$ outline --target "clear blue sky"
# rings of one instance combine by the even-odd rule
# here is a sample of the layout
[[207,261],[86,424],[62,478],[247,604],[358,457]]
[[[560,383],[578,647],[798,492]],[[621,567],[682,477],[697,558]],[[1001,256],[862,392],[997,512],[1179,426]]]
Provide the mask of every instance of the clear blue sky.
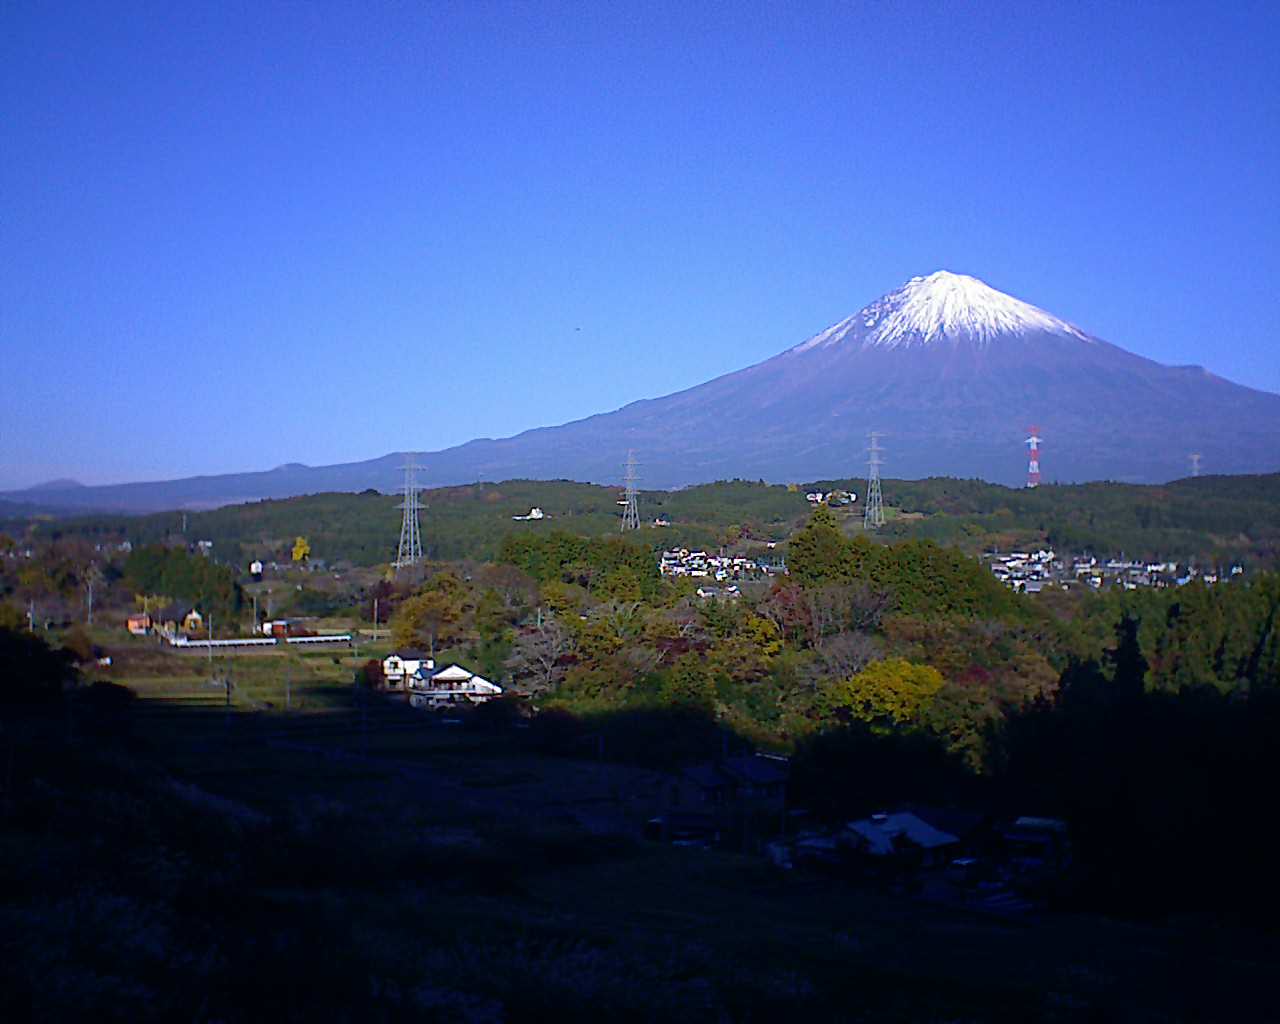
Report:
[[457,4],[219,3],[4,4],[0,29],[0,487],[70,476],[92,483],[354,460],[556,423],[679,389],[765,358],[827,326],[910,277],[943,268],[976,275],[1124,347],[1168,363],[1200,363],[1240,383],[1280,392],[1276,304],[1280,257],[1280,3],[490,4]]

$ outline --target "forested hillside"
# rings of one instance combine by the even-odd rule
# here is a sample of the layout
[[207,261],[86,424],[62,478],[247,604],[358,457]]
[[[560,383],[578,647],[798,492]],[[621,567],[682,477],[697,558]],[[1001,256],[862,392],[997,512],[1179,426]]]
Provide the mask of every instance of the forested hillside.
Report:
[[[1103,483],[1043,486],[1035,490],[1008,488],[973,480],[938,478],[916,481],[884,480],[883,491],[889,521],[876,539],[928,539],[971,552],[1044,544],[1065,551],[1222,565],[1238,562],[1256,570],[1280,559],[1280,473],[1265,476],[1205,477],[1156,486]],[[177,540],[212,540],[217,560],[239,563],[253,557],[286,560],[296,536],[308,537],[313,558],[371,566],[394,558],[400,524],[399,497],[368,491],[357,494],[334,493],[252,503],[204,512],[173,512],[145,516],[15,517],[0,524],[14,538],[31,531],[39,538],[77,537],[96,542],[129,539],[134,545]],[[583,536],[605,536],[618,529],[617,489],[563,481],[506,481],[423,491],[422,531],[428,558],[492,560],[506,538],[555,529]],[[808,516],[805,491],[845,489],[861,494],[865,481],[851,479],[786,486],[743,481],[722,482],[669,492],[640,493],[641,535],[650,546],[715,547],[742,542],[746,545],[786,539]],[[846,531],[860,530],[862,506],[860,501],[838,510]],[[514,519],[540,507],[548,518],[528,523]],[[649,526],[659,515],[671,523],[668,527]]]

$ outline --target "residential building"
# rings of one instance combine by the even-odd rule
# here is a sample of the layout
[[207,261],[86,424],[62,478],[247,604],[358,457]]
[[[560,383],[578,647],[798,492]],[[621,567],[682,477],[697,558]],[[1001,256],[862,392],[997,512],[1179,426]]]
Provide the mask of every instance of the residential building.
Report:
[[434,662],[427,653],[415,648],[404,648],[393,651],[383,659],[382,666],[385,688],[390,691],[404,692],[407,688],[409,680],[423,670],[430,671],[434,669]]
[[503,694],[502,687],[460,666],[454,664],[438,671],[433,671],[429,668],[421,668],[410,676],[407,684],[411,705],[417,707],[441,707],[460,704],[481,704]]

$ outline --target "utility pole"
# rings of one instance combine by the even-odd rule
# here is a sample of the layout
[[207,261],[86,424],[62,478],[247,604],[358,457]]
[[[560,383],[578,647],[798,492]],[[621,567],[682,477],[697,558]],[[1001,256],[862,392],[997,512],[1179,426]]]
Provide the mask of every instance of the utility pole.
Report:
[[378,639],[378,627],[379,605],[379,599],[375,597],[373,604],[373,642],[376,643]]
[[93,622],[93,601],[95,585],[102,581],[102,577],[96,563],[91,563],[86,573],[87,609],[87,625],[92,626]]

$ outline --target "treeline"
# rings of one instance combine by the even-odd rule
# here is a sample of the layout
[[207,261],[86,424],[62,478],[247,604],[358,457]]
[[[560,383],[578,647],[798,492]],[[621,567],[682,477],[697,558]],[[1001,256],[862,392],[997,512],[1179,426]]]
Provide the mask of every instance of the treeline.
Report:
[[636,597],[652,598],[657,594],[659,577],[653,550],[648,545],[620,537],[585,538],[558,529],[546,533],[510,535],[504,539],[499,552],[499,561],[517,567],[543,585],[557,580],[590,588],[599,581],[608,593],[616,595],[622,590],[633,591]]
[[1084,606],[1083,612],[1070,624],[1067,650],[1078,660],[1102,661],[1109,639],[1123,622],[1133,622],[1144,669],[1142,682],[1148,691],[1176,693],[1205,687],[1226,695],[1254,692],[1260,688],[1280,686],[1280,573],[1264,573],[1210,586],[1198,580],[1177,589],[1117,591],[1098,596]]
[[[200,512],[171,512],[142,516],[102,515],[27,522],[26,526],[46,541],[77,536],[93,542],[131,541],[134,545],[211,539],[216,560],[242,565],[253,559],[287,561],[295,536],[307,536],[313,558],[368,567],[394,558],[400,525],[399,497],[370,491],[355,494],[319,494],[279,500],[267,500]],[[557,529],[587,537],[605,537],[618,531],[618,488],[562,481],[509,481],[430,489],[423,492],[422,534],[426,557],[443,561],[496,559],[505,538]],[[791,488],[739,481],[703,485],[677,492],[641,492],[640,503],[644,534],[656,544],[714,547],[733,538],[784,539],[808,512],[803,495]],[[527,523],[511,519],[541,507],[549,519]],[[647,525],[662,514],[672,525],[654,530]]]
[[[1059,550],[1222,565],[1241,561],[1254,570],[1276,565],[1280,558],[1280,474],[1189,478],[1162,485],[1139,485],[1105,482],[1065,485],[1047,484],[1035,489],[1009,488],[980,481],[936,477],[918,481],[884,480],[884,503],[909,516],[890,520],[883,532],[890,537],[921,537],[974,550],[1042,542]],[[819,488],[847,487],[861,492],[860,480],[819,482]]]
[[860,534],[849,540],[840,530],[836,516],[825,506],[818,506],[805,529],[795,536],[789,546],[788,566],[793,577],[807,587],[845,583],[861,583],[883,588],[892,595],[892,610],[911,615],[945,615],[1005,617],[1020,614],[1025,606],[974,559],[956,550],[927,541],[914,540],[888,545],[876,545]]
[[[946,477],[915,481],[884,480],[884,497],[891,514],[881,538],[931,540],[968,551],[1045,544],[1067,551],[1213,564],[1243,563],[1252,570],[1276,564],[1280,556],[1280,474],[1188,479],[1160,486],[1101,483],[1044,486],[1030,490]],[[197,539],[213,540],[216,559],[241,564],[252,558],[287,561],[292,540],[301,534],[311,541],[313,558],[363,565],[381,564],[393,558],[400,522],[397,497],[368,491],[358,494],[322,494],[195,512],[135,516],[93,516],[11,523],[10,533],[33,531],[37,538],[81,537],[95,542],[130,540],[134,545]],[[508,481],[432,489],[424,492],[423,534],[427,557],[442,560],[495,560],[505,538],[555,528],[582,536],[605,537],[618,529],[617,488],[561,481]],[[782,541],[805,522],[805,490],[842,488],[862,493],[865,482],[857,478],[800,485],[768,485],[761,482],[727,481],[670,492],[641,492],[642,533],[656,545],[712,548],[741,541]],[[512,521],[535,506],[551,518],[535,522]],[[658,515],[670,520],[670,527],[649,528]],[[860,502],[848,510],[860,516]]]

